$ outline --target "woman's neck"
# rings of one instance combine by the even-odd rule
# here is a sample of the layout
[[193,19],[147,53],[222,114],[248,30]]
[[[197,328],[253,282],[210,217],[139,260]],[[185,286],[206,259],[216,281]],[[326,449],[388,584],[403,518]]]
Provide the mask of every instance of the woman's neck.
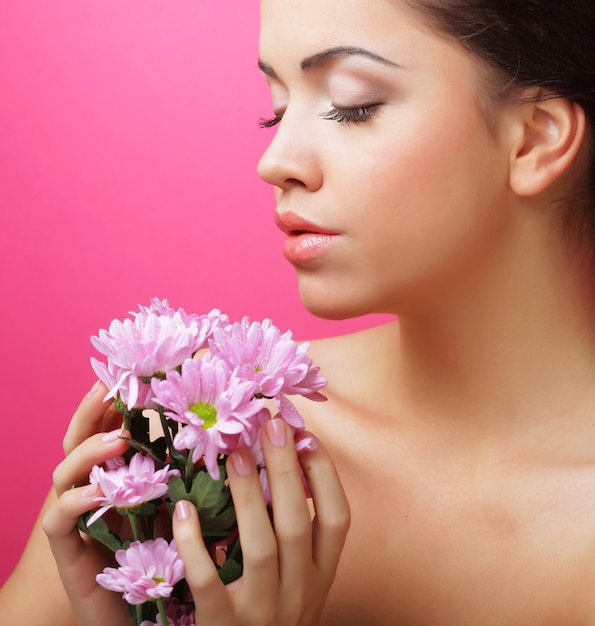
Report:
[[496,423],[501,429],[503,418],[509,427],[516,428],[535,419],[535,415],[556,417],[573,410],[574,405],[584,405],[586,396],[594,398],[591,413],[595,414],[595,311],[591,268],[569,260],[561,248],[556,254],[552,249],[530,250],[526,247],[515,254],[509,254],[488,268],[482,267],[475,276],[470,272],[464,281],[456,282],[416,310],[401,314],[397,363],[398,379],[396,391],[399,398],[425,415],[458,416],[464,422],[474,423],[490,430]]

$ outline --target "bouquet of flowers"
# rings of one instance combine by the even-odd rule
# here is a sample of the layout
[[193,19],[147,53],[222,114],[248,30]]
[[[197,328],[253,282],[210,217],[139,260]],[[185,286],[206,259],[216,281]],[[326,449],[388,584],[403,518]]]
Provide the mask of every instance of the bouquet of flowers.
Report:
[[[203,536],[223,581],[226,585],[242,574],[242,555],[232,498],[226,482],[225,461],[228,454],[240,448],[249,450],[255,459],[265,500],[270,503],[267,474],[260,442],[260,430],[273,416],[270,407],[298,433],[304,429],[304,422],[288,396],[297,393],[313,400],[325,400],[319,390],[327,383],[307,355],[308,344],[297,344],[289,331],[281,333],[270,320],[251,322],[247,317],[233,324],[218,309],[202,315],[172,309],[166,300],[155,299],[124,320],[113,320],[108,329],[91,338],[93,346],[107,358],[107,363],[91,358],[92,368],[109,390],[107,397],[123,415],[123,425],[131,434],[128,453],[91,469],[90,482],[99,486],[98,508],[80,517],[79,528],[112,549],[119,567],[108,567],[96,577],[101,586],[123,594],[137,626],[192,626],[194,606],[184,579],[184,569],[171,534],[171,517],[175,503],[181,499],[191,502],[199,512]],[[112,509],[128,520],[126,533],[121,531],[122,524],[108,524],[103,514]],[[299,439],[296,448],[307,445],[308,439]]]

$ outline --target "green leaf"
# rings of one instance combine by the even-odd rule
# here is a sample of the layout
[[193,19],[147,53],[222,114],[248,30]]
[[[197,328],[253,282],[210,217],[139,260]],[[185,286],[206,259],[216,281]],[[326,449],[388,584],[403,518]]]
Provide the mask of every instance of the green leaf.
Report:
[[219,480],[214,480],[203,467],[199,469],[194,477],[190,492],[187,491],[183,479],[177,476],[171,477],[168,484],[169,498],[173,504],[180,500],[186,500],[192,502],[198,511],[201,524],[202,533],[204,538],[214,540],[225,538],[232,534],[236,528],[236,517],[229,489],[225,485],[226,475],[223,470]]
[[104,519],[102,518],[97,519],[91,526],[87,526],[87,521],[93,512],[88,512],[80,516],[79,516],[77,525],[79,529],[103,544],[115,552],[123,547],[122,542],[118,535],[110,531],[108,526]]
[[243,567],[243,558],[239,536],[237,536],[227,548],[225,563],[218,569],[218,573],[223,583],[228,584],[236,580],[242,575]]
[[201,530],[204,537],[221,538],[227,537],[235,531],[236,527],[236,516],[234,508],[230,506],[231,507],[214,516],[205,518],[204,511],[201,515],[199,511],[201,523]]
[[226,585],[241,577],[243,569],[241,565],[232,559],[228,559],[218,570],[219,577],[222,581]]

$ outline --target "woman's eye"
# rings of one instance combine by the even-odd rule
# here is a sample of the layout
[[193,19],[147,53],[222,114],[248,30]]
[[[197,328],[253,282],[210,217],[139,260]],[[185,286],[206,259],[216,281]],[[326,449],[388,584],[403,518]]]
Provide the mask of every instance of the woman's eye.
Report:
[[[333,108],[326,112],[321,114],[322,119],[336,121],[341,124],[358,123],[362,123],[371,119],[377,111],[380,105],[378,103],[366,106],[354,108]],[[273,127],[279,124],[283,117],[283,113],[279,113],[270,118],[259,118],[259,126],[262,128],[268,128]]]
[[322,114],[323,119],[336,121],[342,124],[357,123],[365,122],[371,119],[376,112],[379,106],[378,104],[374,104],[361,107],[353,108],[333,108],[327,112]]
[[258,123],[259,123],[260,128],[269,128],[275,126],[279,124],[282,118],[282,113],[279,113],[270,118],[260,118]]

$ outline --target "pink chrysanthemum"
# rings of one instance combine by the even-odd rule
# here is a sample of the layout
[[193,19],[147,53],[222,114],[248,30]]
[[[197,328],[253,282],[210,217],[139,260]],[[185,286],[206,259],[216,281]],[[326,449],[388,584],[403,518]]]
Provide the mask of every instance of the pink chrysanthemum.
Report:
[[229,324],[229,318],[218,309],[213,309],[207,314],[197,315],[199,314],[188,314],[183,308],[173,309],[170,305],[167,299],[161,299],[154,297],[149,306],[139,305],[139,312],[129,312],[134,317],[140,316],[145,318],[151,314],[155,314],[161,316],[173,317],[178,313],[186,325],[196,320],[202,323],[202,320],[206,320],[208,324],[206,335],[207,339],[212,334],[212,330],[216,327],[227,327]]
[[89,519],[87,523],[90,526],[109,509],[114,507],[120,509],[133,509],[143,504],[163,497],[167,494],[169,477],[181,474],[177,469],[170,470],[168,465],[159,470],[155,470],[155,463],[153,458],[137,453],[130,459],[130,464],[126,465],[122,457],[116,457],[106,462],[107,470],[97,465],[92,468],[90,475],[90,483],[99,485],[104,495],[94,499],[102,505]]
[[[218,309],[212,309],[208,314],[204,314],[199,316],[200,319],[207,322],[207,340],[211,337],[216,328],[223,329],[230,327],[229,321],[229,317]],[[207,341],[205,341],[206,346]]]
[[[113,320],[108,331],[100,330],[97,336],[91,337],[91,342],[96,349],[108,358],[107,366],[93,357],[90,362],[96,374],[108,386],[109,392],[106,399],[119,395],[126,404],[129,410],[135,407],[154,408],[147,400],[147,394],[150,390],[149,379],[154,376],[163,376],[169,371],[179,366],[204,345],[213,325],[212,321],[208,317],[188,316],[185,312],[166,310],[166,314],[153,313],[150,308],[144,308],[133,319]],[[155,308],[160,310],[156,303]]]
[[130,604],[136,605],[161,598],[166,598],[170,596],[174,585],[184,577],[184,566],[178,554],[174,539],[170,544],[163,538],[142,542],[138,541],[132,542],[127,550],[118,550],[115,555],[116,560],[121,567],[116,568],[106,567],[102,573],[97,575],[96,579],[99,584],[106,589],[122,593],[125,600]]
[[291,331],[282,333],[268,318],[261,322],[250,322],[246,316],[242,321],[234,324],[229,329],[214,329],[213,337],[209,342],[212,351],[225,359],[232,368],[240,367],[241,376],[252,379],[256,382],[262,395],[269,398],[277,397],[281,394],[300,394],[314,400],[322,400],[327,399],[318,391],[326,385],[326,381],[319,373],[319,367],[313,366],[311,360],[307,355],[308,343],[298,344],[292,337]]
[[219,479],[218,455],[231,452],[230,443],[244,437],[250,437],[247,433],[252,427],[251,418],[258,413],[264,404],[264,399],[252,399],[257,389],[254,381],[243,381],[233,372],[223,360],[208,354],[201,360],[191,359],[183,364],[181,374],[175,371],[170,374],[166,380],[153,380],[152,384],[155,400],[165,408],[167,416],[184,425],[174,438],[174,447],[179,450],[183,449],[192,450],[194,463],[204,456],[207,469],[213,478]]
[[141,316],[145,318],[152,314],[159,316],[174,317],[178,313],[186,324],[199,317],[197,314],[187,314],[183,308],[173,309],[170,305],[167,299],[161,299],[153,297],[149,306],[141,305],[138,306],[139,311],[129,311],[133,318]]
[[130,371],[117,367],[110,361],[106,364],[92,357],[91,360],[91,365],[96,375],[105,385],[109,390],[104,399],[106,401],[117,396],[129,410],[136,408],[157,408],[153,400],[151,386],[134,376],[132,376]]

